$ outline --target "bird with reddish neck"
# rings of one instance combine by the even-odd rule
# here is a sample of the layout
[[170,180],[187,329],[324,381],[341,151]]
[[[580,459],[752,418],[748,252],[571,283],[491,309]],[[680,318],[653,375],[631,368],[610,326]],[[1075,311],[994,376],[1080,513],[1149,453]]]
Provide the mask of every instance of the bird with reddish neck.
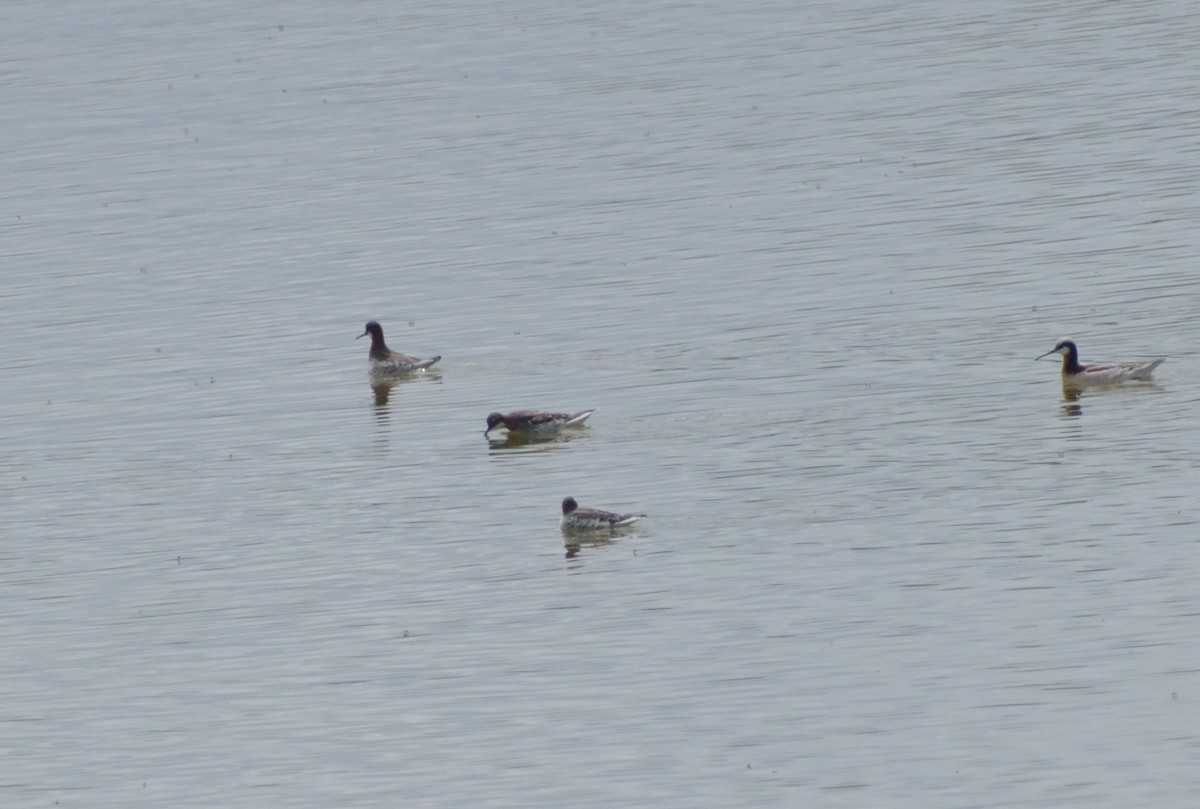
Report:
[[611,531],[629,526],[648,515],[638,513],[630,513],[620,514],[603,510],[580,507],[574,497],[566,497],[561,503],[562,513],[559,526],[565,532]]
[[591,409],[572,413],[552,412],[533,410],[519,410],[508,413],[492,412],[486,418],[487,428],[484,432],[485,437],[494,429],[503,427],[511,434],[535,437],[547,437],[555,435],[562,429],[581,426],[596,410]]
[[364,331],[357,339],[367,335],[371,335],[371,346],[369,352],[369,373],[373,376],[392,376],[427,370],[441,359],[441,354],[425,360],[389,349],[384,340],[383,329],[377,321],[368,321]]
[[1041,359],[1052,354],[1062,355],[1061,375],[1064,386],[1077,388],[1115,385],[1130,381],[1152,381],[1152,374],[1157,367],[1164,362],[1165,358],[1112,364],[1082,364],[1079,360],[1079,353],[1075,342],[1070,339],[1062,339],[1049,351],[1034,359]]

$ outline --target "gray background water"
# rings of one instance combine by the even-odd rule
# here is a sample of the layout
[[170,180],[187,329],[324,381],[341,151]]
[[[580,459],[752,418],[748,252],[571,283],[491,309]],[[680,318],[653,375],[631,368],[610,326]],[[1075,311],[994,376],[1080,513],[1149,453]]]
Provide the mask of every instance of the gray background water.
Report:
[[[0,802],[7,806],[1182,806],[1200,803],[1199,395],[1200,21],[1191,2],[461,3],[66,3],[1,5],[0,369]],[[1157,385],[1063,399],[1055,365],[1030,361],[1065,334],[1079,339],[1085,361],[1168,355]],[[522,447],[491,446],[480,434],[487,411],[521,407],[600,408],[573,440]],[[437,373],[399,385],[379,402],[367,384],[362,323],[379,318],[394,349],[445,357]],[[557,528],[558,502],[570,493],[589,505],[650,513],[636,531],[568,555]]]

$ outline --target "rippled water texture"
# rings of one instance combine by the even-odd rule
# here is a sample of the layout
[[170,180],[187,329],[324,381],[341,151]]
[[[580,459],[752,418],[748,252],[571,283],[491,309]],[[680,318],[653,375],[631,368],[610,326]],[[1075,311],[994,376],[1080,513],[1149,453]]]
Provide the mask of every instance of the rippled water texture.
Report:
[[[61,2],[0,7],[3,170],[0,396],[0,801],[6,806],[1010,807],[1187,806],[1200,802],[1196,536],[1200,176],[1195,7],[1190,3],[813,3],[201,4]],[[1168,356],[1153,384],[1064,395],[1054,363],[1032,361],[1066,335],[1077,340],[1085,362]],[[545,442],[483,437],[489,411],[599,408],[584,428]],[[392,349],[444,359],[430,372],[371,388],[361,330],[379,319]],[[651,515],[617,536],[563,538],[558,505],[569,494],[586,506]]]

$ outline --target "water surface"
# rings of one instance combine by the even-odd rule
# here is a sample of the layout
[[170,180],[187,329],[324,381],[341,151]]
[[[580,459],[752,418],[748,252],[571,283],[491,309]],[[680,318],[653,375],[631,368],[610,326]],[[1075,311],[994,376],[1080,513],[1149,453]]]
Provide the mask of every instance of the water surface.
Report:
[[[0,15],[10,45],[0,66],[4,171],[0,484],[4,505],[0,616],[0,793],[10,806],[344,806],[1187,805],[1197,800],[1196,465],[1197,158],[1196,15],[1185,3],[926,3],[605,4],[549,10],[539,4],[248,8],[130,3],[8,6]],[[1054,364],[1031,359],[1071,335],[1088,361],[1169,356],[1154,385],[1063,397]],[[523,407],[600,410],[570,440],[509,446],[482,437],[486,413]],[[394,349],[445,358],[433,372],[373,392],[360,333],[366,319],[380,319]],[[557,506],[568,493],[587,505],[651,514],[615,541],[564,547]]]

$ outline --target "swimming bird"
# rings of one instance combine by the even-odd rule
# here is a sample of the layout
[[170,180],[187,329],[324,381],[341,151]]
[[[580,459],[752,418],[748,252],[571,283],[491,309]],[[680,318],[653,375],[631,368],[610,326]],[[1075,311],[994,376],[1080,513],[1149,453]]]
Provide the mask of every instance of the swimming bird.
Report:
[[1060,354],[1063,358],[1061,374],[1064,385],[1078,387],[1112,385],[1134,380],[1149,381],[1153,372],[1166,358],[1161,358],[1145,361],[1102,365],[1098,364],[1086,365],[1080,363],[1077,346],[1073,340],[1061,339],[1053,349],[1035,359],[1040,359],[1051,354]]
[[559,413],[531,410],[518,410],[506,414],[497,412],[490,413],[486,418],[487,428],[484,433],[485,437],[493,429],[503,426],[511,433],[518,433],[533,436],[551,436],[563,428],[581,426],[596,410],[591,409],[574,413]]
[[423,359],[390,350],[385,343],[381,325],[375,321],[368,321],[363,332],[356,340],[369,334],[372,340],[369,352],[369,372],[373,375],[392,375],[427,370],[442,358],[440,354],[429,359]]
[[611,530],[628,526],[641,519],[646,518],[646,514],[620,514],[596,509],[580,508],[576,500],[572,497],[566,497],[562,502],[562,516],[560,522],[560,526],[563,531],[584,531]]

